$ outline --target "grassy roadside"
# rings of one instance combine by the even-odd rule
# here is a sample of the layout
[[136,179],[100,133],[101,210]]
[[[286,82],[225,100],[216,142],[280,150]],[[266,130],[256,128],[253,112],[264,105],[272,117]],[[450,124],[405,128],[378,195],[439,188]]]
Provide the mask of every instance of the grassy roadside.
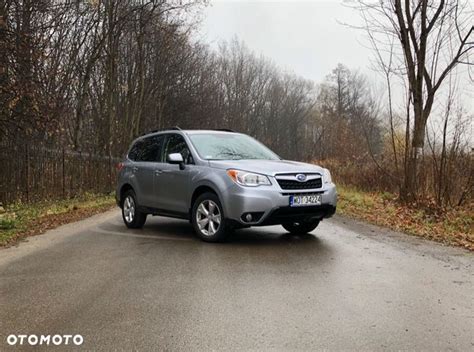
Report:
[[[338,185],[339,200],[338,209],[339,214],[414,235],[437,241],[449,245],[462,246],[474,252],[474,213],[472,209],[453,209],[440,213],[433,212],[428,209],[416,209],[407,207],[397,203],[395,195],[388,193],[364,192],[351,187]],[[115,201],[113,195],[87,194],[81,197],[67,200],[51,201],[32,204],[25,204],[19,203],[10,205],[0,210],[0,246],[9,246],[28,236],[36,235],[66,223],[77,221],[109,209],[115,206]]]
[[77,221],[112,208],[116,204],[113,195],[105,195],[88,193],[83,196],[77,198],[65,200],[41,202],[33,204],[16,203],[0,209],[0,246],[9,246],[26,237],[43,233],[48,230],[69,222]]
[[338,213],[342,215],[386,227],[409,234],[418,236],[450,245],[462,246],[474,252],[474,236],[473,232],[474,222],[474,215],[473,209],[466,208],[462,209],[452,209],[441,212],[435,212],[429,209],[416,209],[407,207],[397,203],[395,195],[388,193],[379,193],[365,192],[349,187],[338,185],[339,200],[338,203]]

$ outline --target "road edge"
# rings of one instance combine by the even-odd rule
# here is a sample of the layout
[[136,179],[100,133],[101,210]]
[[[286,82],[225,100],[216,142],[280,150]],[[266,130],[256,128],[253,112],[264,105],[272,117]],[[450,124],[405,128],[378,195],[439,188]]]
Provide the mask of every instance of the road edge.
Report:
[[67,223],[46,231],[40,234],[26,237],[13,245],[8,247],[0,247],[0,265],[4,265],[11,262],[38,251],[48,248],[52,243],[57,244],[70,237],[84,230],[94,226],[103,221],[118,215],[118,208],[112,208],[100,213],[72,222]]

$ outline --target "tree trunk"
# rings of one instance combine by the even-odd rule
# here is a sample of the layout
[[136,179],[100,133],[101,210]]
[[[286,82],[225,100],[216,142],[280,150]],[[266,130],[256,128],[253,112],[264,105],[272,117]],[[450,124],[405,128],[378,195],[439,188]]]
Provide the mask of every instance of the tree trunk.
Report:
[[[7,5],[4,0],[0,0],[0,51],[3,55],[0,55],[0,130],[7,131],[6,125],[7,126],[9,119],[8,108],[8,97],[7,93],[8,79],[8,58],[7,54],[9,51],[8,45],[7,30]],[[0,140],[5,135],[0,131]]]
[[415,107],[413,135],[407,168],[405,171],[405,178],[404,191],[401,196],[402,200],[409,202],[413,202],[417,200],[419,188],[419,164],[423,151],[426,125],[426,121],[423,117],[421,109]]

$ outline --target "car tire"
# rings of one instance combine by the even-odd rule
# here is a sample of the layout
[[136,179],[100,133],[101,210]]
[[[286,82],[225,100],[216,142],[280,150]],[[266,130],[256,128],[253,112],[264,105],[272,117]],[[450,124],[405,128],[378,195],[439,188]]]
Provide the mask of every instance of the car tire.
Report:
[[197,236],[204,241],[209,242],[220,242],[224,240],[231,230],[231,226],[228,224],[228,220],[225,218],[222,205],[217,195],[209,192],[199,196],[193,204],[191,212],[191,221]]
[[139,211],[139,207],[137,201],[135,193],[132,189],[125,192],[122,203],[122,217],[125,224],[128,228],[133,228],[135,229],[143,227],[146,221],[147,215],[146,213]]
[[319,221],[315,221],[317,222],[310,222],[290,223],[282,224],[283,228],[293,235],[303,235],[308,233],[312,231],[319,225]]

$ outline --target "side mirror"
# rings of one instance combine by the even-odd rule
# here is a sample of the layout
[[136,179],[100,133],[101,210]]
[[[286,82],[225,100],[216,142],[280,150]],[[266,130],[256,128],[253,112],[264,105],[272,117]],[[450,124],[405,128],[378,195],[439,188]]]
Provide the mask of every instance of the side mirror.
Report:
[[181,170],[183,170],[185,167],[184,160],[181,154],[179,153],[170,153],[167,158],[167,162],[171,164],[177,164],[179,165]]

